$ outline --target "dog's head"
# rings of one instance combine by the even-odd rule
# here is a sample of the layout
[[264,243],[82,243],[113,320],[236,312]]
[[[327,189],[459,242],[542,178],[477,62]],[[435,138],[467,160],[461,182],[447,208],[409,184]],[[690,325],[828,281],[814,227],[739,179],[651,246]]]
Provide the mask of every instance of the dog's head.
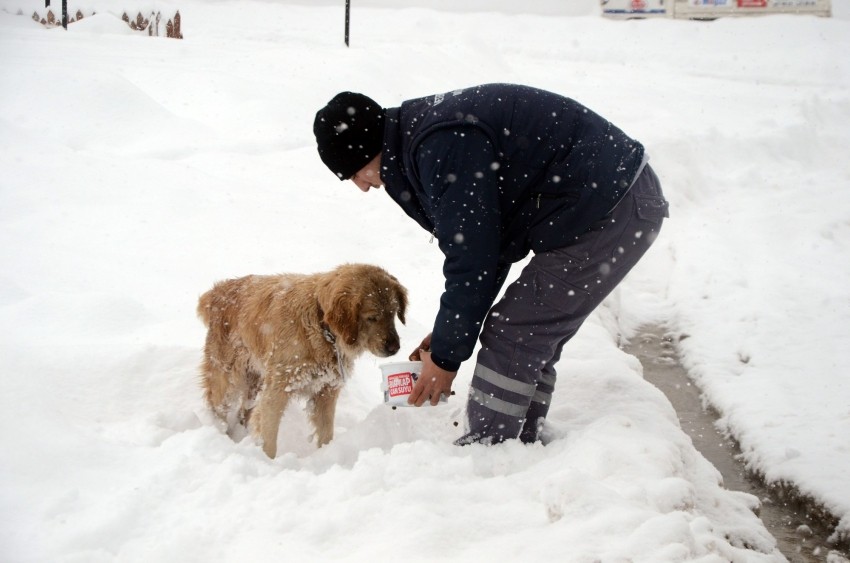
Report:
[[404,325],[407,302],[407,291],[396,278],[377,266],[361,264],[345,264],[326,274],[317,289],[317,298],[323,314],[323,320],[337,339],[338,344],[346,348],[354,355],[367,350],[379,357],[387,357],[396,354],[401,346],[395,326],[396,316]]

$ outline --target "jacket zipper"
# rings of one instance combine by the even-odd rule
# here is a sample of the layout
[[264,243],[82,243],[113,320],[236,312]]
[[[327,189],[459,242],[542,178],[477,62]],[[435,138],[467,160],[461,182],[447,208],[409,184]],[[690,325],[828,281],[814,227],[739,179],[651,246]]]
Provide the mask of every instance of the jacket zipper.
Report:
[[[566,199],[571,197],[570,194],[558,193],[547,193],[539,192],[532,195],[536,195],[535,200],[537,209],[540,209],[540,204],[541,198],[552,199]],[[578,198],[575,198],[575,201],[578,201]]]

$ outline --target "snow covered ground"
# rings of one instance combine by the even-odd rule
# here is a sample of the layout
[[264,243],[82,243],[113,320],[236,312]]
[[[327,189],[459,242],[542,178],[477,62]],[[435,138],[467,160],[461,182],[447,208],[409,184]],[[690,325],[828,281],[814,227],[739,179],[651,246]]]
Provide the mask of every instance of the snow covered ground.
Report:
[[[718,472],[691,446],[665,396],[642,379],[640,363],[617,347],[643,323],[665,322],[676,336],[684,362],[742,446],[747,464],[771,480],[791,483],[842,518],[836,534],[850,534],[850,263],[850,1],[835,0],[833,19],[788,16],[714,21],[606,21],[594,2],[474,2],[373,0],[354,3],[351,49],[343,47],[343,1],[207,1],[77,4],[99,14],[62,29],[46,30],[24,15],[44,5],[38,0],[1,0],[0,5],[0,504],[0,559],[7,561],[380,561],[389,559],[467,561],[783,561],[774,541],[751,511],[758,499],[720,486]],[[277,460],[269,460],[249,439],[236,444],[218,430],[203,405],[196,375],[204,331],[194,312],[197,297],[217,280],[252,273],[325,270],[349,260],[381,264],[407,284],[412,299],[400,355],[406,355],[429,329],[442,287],[437,246],[382,193],[365,194],[332,178],[315,153],[311,129],[314,111],[341,89],[363,91],[388,107],[411,97],[492,81],[525,83],[564,93],[596,109],[646,145],[673,208],[659,240],[630,278],[589,321],[565,352],[548,428],[550,444],[455,447],[471,365],[464,365],[455,385],[459,395],[443,407],[391,410],[380,403],[378,358],[363,357],[339,402],[336,440],[320,450],[306,440],[309,428],[300,406],[286,412]],[[182,14],[184,41],[137,36],[120,21],[120,10],[153,7]]]

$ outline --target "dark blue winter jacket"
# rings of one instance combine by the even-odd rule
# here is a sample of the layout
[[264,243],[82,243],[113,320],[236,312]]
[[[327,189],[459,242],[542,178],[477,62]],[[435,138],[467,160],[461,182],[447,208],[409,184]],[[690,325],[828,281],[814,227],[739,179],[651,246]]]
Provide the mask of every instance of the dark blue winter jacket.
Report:
[[643,161],[644,147],[603,118],[569,98],[530,87],[507,84],[487,84],[404,102],[400,107],[387,109],[382,158],[382,179],[389,195],[416,221],[435,236],[444,255],[445,288],[432,334],[431,352],[436,365],[453,372],[471,355],[484,318],[496,297],[512,264],[529,254],[568,246],[595,222],[608,214],[630,187]]

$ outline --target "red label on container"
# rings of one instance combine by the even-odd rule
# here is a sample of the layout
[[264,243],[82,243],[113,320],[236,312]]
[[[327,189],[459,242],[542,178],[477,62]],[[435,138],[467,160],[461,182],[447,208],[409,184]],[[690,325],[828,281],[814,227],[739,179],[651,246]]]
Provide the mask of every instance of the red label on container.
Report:
[[413,380],[410,372],[404,372],[406,373],[393,374],[388,376],[388,395],[391,397],[395,397],[403,395],[409,395],[412,391],[412,386]]

